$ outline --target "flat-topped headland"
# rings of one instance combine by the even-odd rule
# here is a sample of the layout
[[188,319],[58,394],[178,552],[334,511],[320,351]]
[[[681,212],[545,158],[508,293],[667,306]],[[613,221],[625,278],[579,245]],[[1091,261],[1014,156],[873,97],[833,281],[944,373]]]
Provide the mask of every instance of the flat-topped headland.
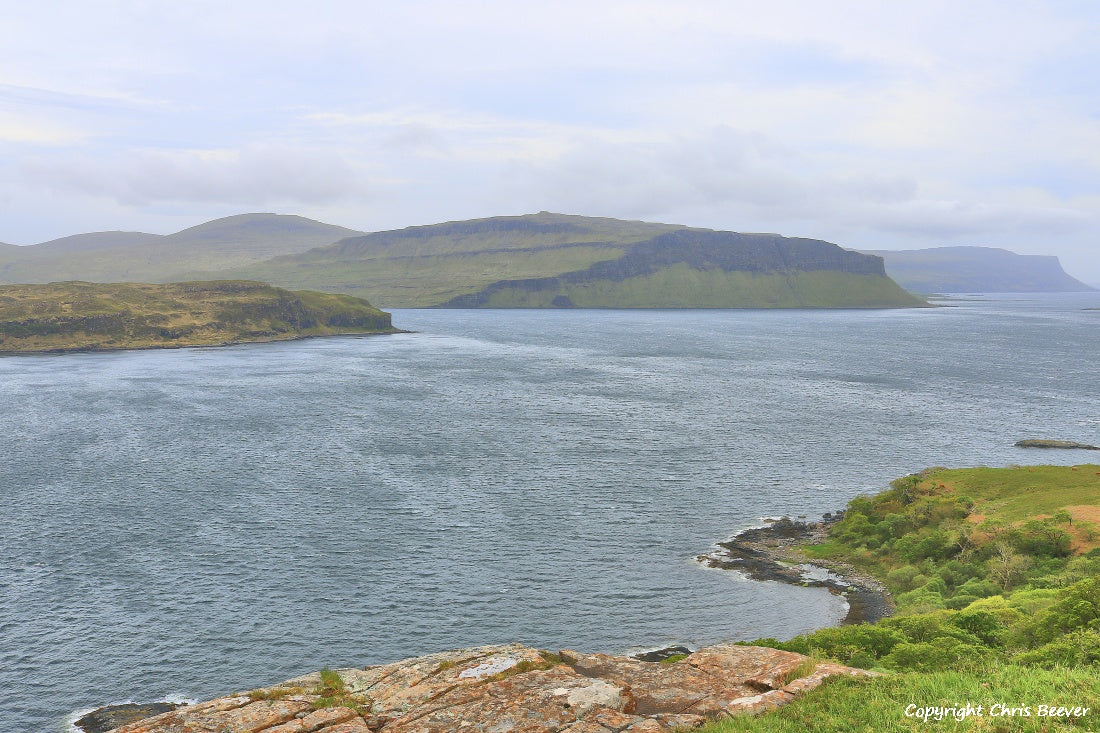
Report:
[[59,283],[0,286],[0,353],[70,352],[228,345],[342,334],[395,334],[390,315],[358,297],[308,291],[289,291],[258,282],[231,280],[159,284],[63,282]]

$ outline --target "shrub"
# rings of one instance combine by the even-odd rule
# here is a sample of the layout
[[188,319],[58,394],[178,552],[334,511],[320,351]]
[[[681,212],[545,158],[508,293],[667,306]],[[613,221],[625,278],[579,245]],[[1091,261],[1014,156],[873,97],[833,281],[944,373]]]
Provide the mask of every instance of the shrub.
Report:
[[951,617],[951,623],[960,629],[972,635],[988,646],[1002,646],[1006,629],[1005,625],[998,616],[988,611],[978,610],[959,612]]
[[956,588],[956,595],[964,595],[975,596],[979,598],[983,598],[1000,594],[1001,589],[996,584],[987,580],[978,578],[972,578]]
[[914,565],[904,565],[889,572],[886,577],[886,581],[889,586],[904,592],[919,586],[913,582],[918,576],[924,580],[918,585],[922,585],[928,580],[925,576],[919,575],[919,571]]
[[1071,633],[1035,649],[1021,653],[1013,658],[1013,663],[1036,666],[1048,669],[1056,667],[1081,667],[1100,664],[1100,631],[1089,629]]
[[975,601],[980,599],[978,596],[962,594],[957,594],[946,600],[944,604],[947,609],[960,610],[965,608]]
[[934,610],[945,608],[945,603],[942,595],[935,591],[923,587],[897,596],[895,600],[898,606],[908,613],[923,613]]
[[993,650],[978,644],[970,643],[952,638],[942,638],[932,642],[904,643],[899,644],[882,661],[883,666],[900,671],[912,671],[931,672],[949,669],[977,669],[989,663],[995,657]]

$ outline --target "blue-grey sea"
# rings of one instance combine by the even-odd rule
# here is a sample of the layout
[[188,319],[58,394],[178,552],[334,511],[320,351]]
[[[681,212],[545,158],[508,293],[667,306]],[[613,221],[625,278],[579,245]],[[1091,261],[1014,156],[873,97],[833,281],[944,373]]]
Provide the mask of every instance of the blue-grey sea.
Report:
[[734,573],[702,568],[692,558],[767,515],[817,516],[924,467],[1098,462],[1095,452],[1014,449],[1014,441],[1032,436],[1100,443],[1100,294],[959,297],[936,309],[865,311],[395,311],[393,323],[414,333],[378,337],[341,337],[235,347],[0,358],[0,731],[65,732],[76,712],[108,703],[212,696],[270,683],[328,666],[361,666],[450,648],[518,640],[542,647],[612,652],[797,634],[842,619],[846,602],[827,591],[748,581]]

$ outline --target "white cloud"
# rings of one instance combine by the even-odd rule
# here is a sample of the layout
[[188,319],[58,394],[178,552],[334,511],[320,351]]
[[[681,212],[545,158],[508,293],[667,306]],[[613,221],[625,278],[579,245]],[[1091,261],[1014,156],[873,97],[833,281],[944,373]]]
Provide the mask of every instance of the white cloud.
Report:
[[274,203],[322,204],[361,194],[362,188],[350,167],[338,155],[323,151],[257,146],[238,151],[225,150],[142,151],[131,153],[119,160],[106,160],[101,158],[58,156],[27,161],[22,168],[29,179],[53,190],[110,198],[127,206],[144,206],[169,202],[236,203],[246,207]]

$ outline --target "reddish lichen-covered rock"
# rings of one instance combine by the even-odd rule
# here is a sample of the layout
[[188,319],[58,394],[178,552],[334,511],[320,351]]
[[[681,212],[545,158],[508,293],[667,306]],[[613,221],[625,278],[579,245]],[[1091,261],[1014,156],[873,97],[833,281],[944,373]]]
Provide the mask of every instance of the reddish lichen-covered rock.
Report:
[[267,688],[184,707],[115,729],[115,733],[366,733],[657,733],[700,727],[711,719],[740,714],[758,714],[789,702],[833,675],[870,676],[869,672],[828,663],[814,664],[802,655],[767,648],[731,645],[708,647],[670,665],[602,654],[583,654],[567,650],[555,654],[516,644],[444,652],[361,669],[337,670],[345,687],[334,696],[329,689],[322,700],[320,674],[308,675]]

